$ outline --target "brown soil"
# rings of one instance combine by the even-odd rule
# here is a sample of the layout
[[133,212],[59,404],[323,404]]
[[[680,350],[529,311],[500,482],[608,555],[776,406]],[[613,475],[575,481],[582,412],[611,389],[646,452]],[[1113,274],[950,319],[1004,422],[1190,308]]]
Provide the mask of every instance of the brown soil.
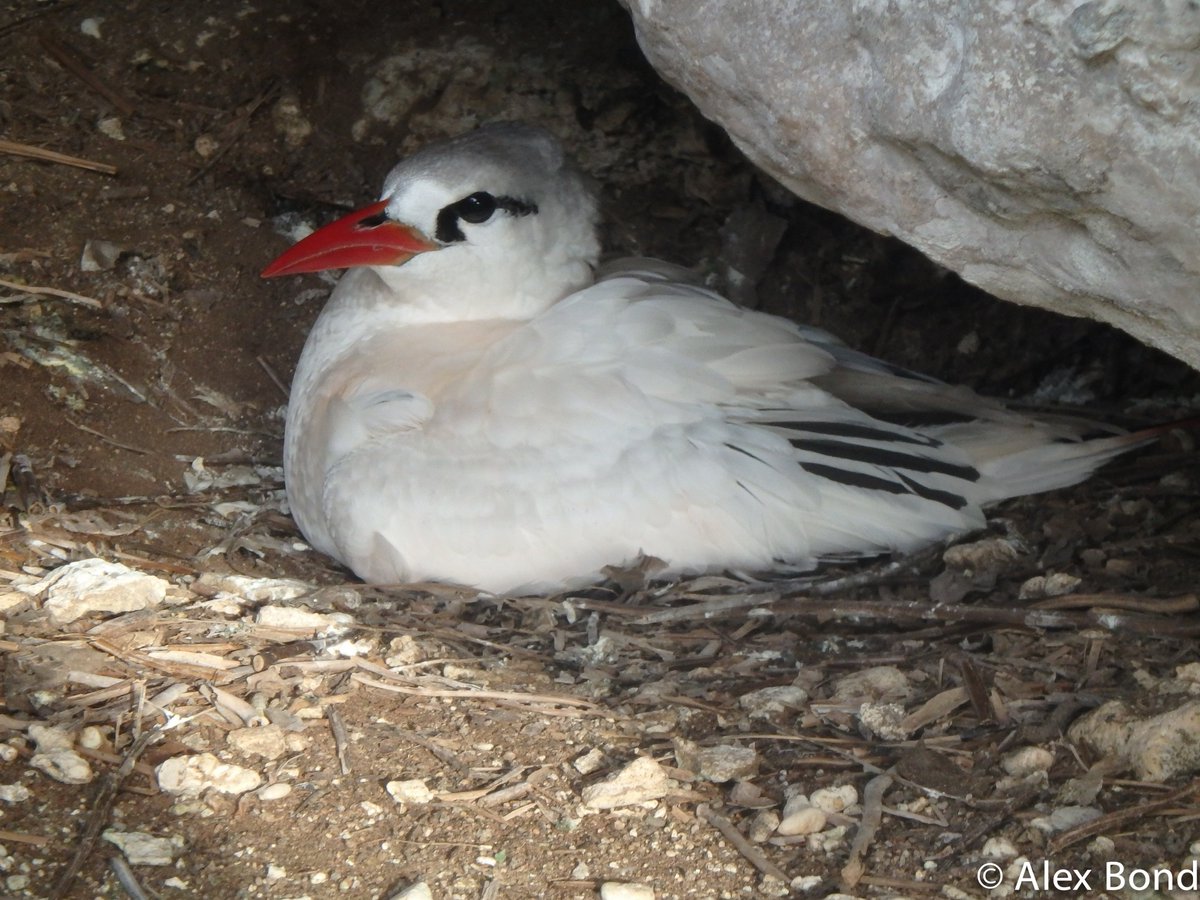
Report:
[[[1119,697],[1138,710],[1159,708],[1176,667],[1197,661],[1195,605],[1167,615],[1161,602],[1195,591],[1200,466],[1179,438],[1112,466],[1085,486],[998,509],[993,530],[1020,543],[1014,557],[970,575],[947,573],[937,554],[822,598],[785,591],[720,615],[638,624],[648,610],[699,603],[744,589],[725,583],[603,589],[576,597],[499,602],[442,589],[367,590],[336,565],[303,549],[280,504],[279,459],[285,384],[329,285],[318,277],[261,282],[256,273],[289,243],[283,232],[369,200],[396,159],[425,142],[497,118],[523,118],[555,130],[603,186],[611,251],[662,256],[723,278],[722,258],[756,235],[783,228],[778,248],[739,264],[762,272],[750,302],[818,324],[884,359],[1017,399],[1051,383],[1071,384],[1097,417],[1132,425],[1184,416],[1200,394],[1197,374],[1104,327],[994,302],[904,247],[792,199],[762,177],[643,62],[619,4],[465,0],[457,3],[209,2],[11,2],[0,4],[0,131],[5,139],[116,166],[116,176],[0,153],[0,280],[79,293],[98,305],[0,286],[0,450],[28,456],[37,487],[11,479],[0,524],[0,588],[71,560],[101,556],[171,580],[192,604],[212,595],[196,581],[204,572],[300,579],[322,589],[292,604],[345,613],[377,665],[411,635],[414,693],[390,693],[351,675],[279,664],[270,683],[240,674],[227,689],[289,709],[336,709],[346,730],[344,774],[327,716],[306,719],[284,757],[266,763],[228,748],[229,723],[202,699],[206,678],[148,667],[133,654],[153,647],[200,644],[242,662],[274,643],[253,625],[255,603],[232,615],[186,603],[150,617],[85,618],[56,633],[38,608],[14,608],[3,637],[7,715],[0,733],[19,754],[0,766],[0,783],[27,785],[32,798],[0,806],[0,893],[46,898],[91,820],[183,840],[174,866],[135,868],[141,884],[164,897],[382,897],[423,878],[435,897],[593,897],[604,881],[650,884],[659,898],[786,895],[712,824],[711,814],[748,833],[757,806],[732,784],[707,781],[678,741],[750,747],[759,755],[744,775],[777,810],[788,793],[892,777],[879,830],[862,851],[863,878],[853,878],[859,806],[817,836],[751,843],[805,895],[982,896],[975,877],[985,840],[1001,836],[1039,865],[1102,871],[1104,859],[1180,870],[1200,835],[1186,776],[1151,785],[1093,759],[1061,733],[1079,711]],[[145,751],[144,766],[187,752],[212,751],[294,788],[281,800],[211,794],[180,806],[138,768],[103,817],[96,787],[60,784],[31,769],[22,720],[99,725],[111,757],[92,756],[102,775],[127,751],[129,728],[162,722],[124,696],[94,702],[45,660],[46,641],[91,642],[103,625],[117,650],[99,671],[155,692],[184,682],[193,719]],[[669,766],[671,791],[648,805],[598,812],[581,809],[581,790],[647,754]],[[907,736],[882,736],[860,720],[861,699],[900,701],[906,712],[959,685],[967,698]],[[1013,618],[1023,582],[1052,572],[1079,578],[1076,595],[1098,595],[1053,621]],[[102,840],[66,897],[124,897],[108,861],[120,852]],[[887,664],[905,676],[902,695],[847,700],[835,691],[848,674]],[[1072,804],[1115,815],[1093,834],[1046,835],[1034,821]],[[793,683],[807,689],[805,703],[756,719],[737,700],[756,689]],[[1014,785],[1000,760],[1026,744],[1050,750],[1054,762],[1043,775]],[[395,804],[384,785],[421,777],[438,796],[431,804]],[[110,242],[116,260],[85,272],[80,263],[87,242]],[[223,476],[247,465],[245,483],[196,488],[197,472]],[[1064,789],[1091,771],[1096,796],[1074,804]],[[583,775],[573,763],[594,748],[603,753],[596,771]],[[1119,622],[1095,611],[1114,603],[1138,608]],[[467,695],[477,689],[538,694],[541,699]],[[930,610],[930,596],[975,613]],[[926,614],[902,617],[904,602],[920,603]]]

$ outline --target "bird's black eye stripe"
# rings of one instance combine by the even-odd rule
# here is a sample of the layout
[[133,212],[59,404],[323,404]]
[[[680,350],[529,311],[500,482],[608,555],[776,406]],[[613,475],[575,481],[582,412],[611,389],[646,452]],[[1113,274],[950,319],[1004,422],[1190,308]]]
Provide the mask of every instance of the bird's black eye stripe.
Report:
[[388,221],[388,217],[385,211],[365,217],[357,222],[356,227],[362,229],[366,229],[378,227],[382,225]]
[[437,215],[435,237],[444,244],[466,240],[460,223],[481,224],[491,219],[498,209],[512,216],[524,216],[538,213],[538,208],[535,203],[508,196],[497,197],[487,192],[476,192],[443,208]]

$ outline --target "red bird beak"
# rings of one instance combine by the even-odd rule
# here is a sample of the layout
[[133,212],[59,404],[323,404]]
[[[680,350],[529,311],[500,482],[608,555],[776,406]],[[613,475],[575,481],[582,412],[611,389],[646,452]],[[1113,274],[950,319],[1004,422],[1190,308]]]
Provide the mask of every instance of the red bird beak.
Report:
[[385,212],[388,201],[382,200],[330,223],[298,242],[269,264],[260,274],[264,278],[342,268],[376,265],[400,265],[417,254],[438,249],[439,245],[414,228],[388,219]]

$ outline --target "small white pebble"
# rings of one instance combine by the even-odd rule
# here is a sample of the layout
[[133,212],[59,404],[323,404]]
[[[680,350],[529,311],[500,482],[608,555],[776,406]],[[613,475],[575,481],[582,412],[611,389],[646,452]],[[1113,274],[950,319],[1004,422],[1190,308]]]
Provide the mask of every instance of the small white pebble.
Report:
[[426,804],[435,799],[432,791],[428,788],[423,779],[389,781],[386,785],[386,792],[398,803]]
[[1022,777],[1039,772],[1047,772],[1054,763],[1054,753],[1041,747],[1031,746],[1025,746],[1005,756],[1002,761],[1002,766],[1008,774],[1017,777]]
[[652,886],[643,884],[614,882],[604,882],[600,888],[600,894],[601,900],[654,900],[655,892]]
[[97,129],[100,133],[113,140],[120,142],[126,140],[126,136],[123,130],[123,124],[120,118],[113,116],[109,116],[101,119],[97,122]]
[[94,750],[99,749],[103,744],[104,739],[103,734],[99,728],[95,726],[86,726],[80,732],[78,739],[78,744],[85,749]]
[[987,840],[983,846],[982,851],[982,856],[991,859],[1010,859],[1014,858],[1018,855],[1018,851],[1014,844],[1008,839],[1003,837],[992,837]]
[[30,799],[31,793],[27,787],[19,782],[12,784],[4,785],[0,785],[0,801],[8,803],[18,803]]
[[827,825],[827,815],[824,811],[816,807],[807,807],[785,816],[777,829],[777,834],[789,836],[815,834],[821,832]]
[[202,134],[195,139],[194,144],[194,150],[201,157],[206,159],[211,157],[215,154],[219,147],[217,140],[210,135],[206,134]]
[[257,791],[258,798],[264,801],[272,801],[281,799],[288,796],[292,792],[293,788],[291,784],[284,782],[276,782],[265,786]]
[[811,794],[810,799],[811,805],[827,812],[842,812],[858,802],[858,794],[853,785],[846,784],[837,786],[818,789]]
[[423,881],[418,881],[393,896],[392,900],[433,900],[432,892],[428,884]]
[[799,810],[808,808],[813,805],[809,799],[808,795],[803,793],[795,793],[787,798],[781,814],[784,819]]
[[1094,807],[1074,806],[1064,806],[1055,809],[1047,816],[1035,818],[1029,823],[1035,828],[1047,834],[1063,832],[1082,825],[1097,818],[1102,814],[1100,810]]
[[602,751],[597,748],[593,748],[574,760],[573,763],[574,768],[581,774],[586,775],[596,771],[603,765],[604,755]]
[[101,26],[104,21],[104,17],[90,17],[83,20],[80,25],[80,32],[86,36],[96,39],[101,39]]

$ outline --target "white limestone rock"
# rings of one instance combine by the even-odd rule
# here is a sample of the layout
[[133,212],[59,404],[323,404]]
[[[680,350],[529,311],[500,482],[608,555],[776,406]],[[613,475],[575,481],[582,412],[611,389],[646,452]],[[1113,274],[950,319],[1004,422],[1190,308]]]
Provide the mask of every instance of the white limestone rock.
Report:
[[211,789],[222,793],[238,795],[256,789],[262,783],[262,777],[258,772],[235,764],[223,763],[212,753],[202,753],[197,755],[172,757],[159,765],[155,771],[160,789],[187,799],[197,798],[205,791]]
[[1159,783],[1181,776],[1189,776],[1200,770],[1200,701],[1190,701],[1156,716],[1140,717],[1121,701],[1113,699],[1077,720],[1068,730],[1068,739],[1085,746],[1098,756],[1116,758],[1130,765],[1138,779]]
[[664,768],[652,757],[639,757],[605,780],[584,788],[582,794],[585,807],[594,810],[605,810],[636,805],[660,799],[669,791],[670,780]]
[[127,832],[111,828],[103,832],[102,837],[119,848],[132,866],[169,866],[173,864],[176,856],[185,848],[182,836],[162,837],[142,832]]
[[726,130],[749,158],[795,193],[878,231],[901,238],[997,297],[1109,322],[1197,367],[1200,361],[1200,72],[1195,49],[1200,41],[1200,9],[1179,0],[1153,4],[1119,0],[1027,0],[1016,5],[927,0],[904,3],[816,3],[794,0],[731,5],[723,0],[623,0],[632,14],[640,43],[656,69]]
[[92,558],[71,563],[56,569],[35,585],[20,589],[25,592],[44,595],[44,608],[48,613],[51,624],[59,627],[92,613],[122,613],[157,607],[163,603],[170,585],[166,580],[133,570],[122,564]]

